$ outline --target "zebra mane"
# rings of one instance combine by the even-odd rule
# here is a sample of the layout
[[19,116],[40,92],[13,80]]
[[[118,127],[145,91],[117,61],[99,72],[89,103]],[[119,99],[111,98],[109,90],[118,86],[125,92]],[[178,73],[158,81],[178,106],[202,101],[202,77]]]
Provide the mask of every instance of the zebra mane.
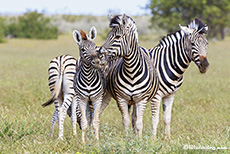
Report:
[[87,40],[87,36],[86,33],[82,30],[80,30],[80,33],[83,40]]
[[208,26],[204,24],[200,19],[196,18],[191,22],[191,23],[186,26],[191,29],[197,29],[195,30],[199,31],[200,34],[207,33],[206,29],[204,27]]
[[[122,23],[122,19],[123,15],[115,15],[115,16],[111,18],[109,26],[111,27],[109,28],[117,27],[115,26],[120,26]],[[131,24],[135,24],[135,22],[130,16],[126,15],[127,19],[129,20]]]
[[165,40],[169,40],[167,39],[172,36],[173,34],[175,38],[177,38],[176,35],[178,33],[182,33],[180,31],[176,31],[176,32],[168,34],[166,35],[168,36],[163,36],[161,40],[160,40],[158,45],[156,46],[160,46],[160,45],[164,46],[165,42]]
[[120,24],[122,15],[116,15],[112,18],[111,18],[110,22],[109,27],[113,28],[113,27],[121,25]]
[[[204,24],[200,19],[196,18],[191,22],[191,23],[186,26],[191,29],[196,29],[196,31],[197,31],[201,34],[207,33],[207,30],[204,28],[208,26]],[[176,32],[168,34],[167,35],[167,36],[162,37],[162,38],[159,42],[158,47],[159,45],[163,45],[165,44],[165,40],[169,37],[171,37],[173,34],[176,39],[177,37],[176,38],[177,33],[181,35],[182,35],[181,38],[182,36],[183,38],[183,34],[181,34],[181,31],[176,31]]]

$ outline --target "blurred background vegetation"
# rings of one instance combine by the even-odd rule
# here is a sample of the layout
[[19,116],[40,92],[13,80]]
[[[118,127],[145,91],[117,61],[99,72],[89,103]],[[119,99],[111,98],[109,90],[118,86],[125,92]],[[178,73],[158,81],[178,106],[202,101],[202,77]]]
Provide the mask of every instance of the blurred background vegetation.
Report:
[[209,26],[208,37],[213,38],[224,39],[226,34],[228,34],[230,25],[230,0],[191,0],[190,1],[184,0],[169,0],[171,1],[163,0],[150,0],[150,1],[146,8],[151,10],[152,17],[151,20],[153,26],[162,28],[169,32],[175,32],[178,28],[178,23],[185,25],[189,23],[193,19],[196,17],[201,19]]
[[47,17],[42,13],[38,13],[37,11],[28,11],[22,15],[18,16],[2,16],[0,19],[0,27],[1,31],[0,32],[0,41],[3,42],[5,37],[10,38],[20,38],[39,39],[56,39],[58,36],[58,31],[57,27],[51,24],[51,18]]
[[[7,15],[3,16],[0,16],[0,42],[4,42],[5,38],[18,38],[41,39],[56,39],[59,34],[67,34],[71,33],[75,29],[79,30],[82,29],[87,31],[93,26],[97,27],[98,34],[102,36],[103,39],[105,39],[109,30],[109,22],[106,16],[77,15],[68,14],[58,15],[48,15],[44,13],[39,13],[35,10],[36,11],[28,11],[22,15],[18,16],[11,16]],[[150,17],[146,15],[141,16],[134,16],[134,18],[138,27],[138,31],[140,35],[145,35],[156,31],[150,27],[151,25],[150,21]],[[143,23],[147,23],[144,26]]]
[[[166,31],[168,33],[174,32],[180,29],[179,28],[178,24],[186,25],[196,17],[201,19],[209,26],[208,37],[216,39],[223,39],[229,34],[230,20],[230,0],[193,0],[189,1],[185,0],[173,0],[169,1],[165,0],[150,0],[144,9],[145,9],[151,12],[150,15],[132,16],[136,22],[138,29],[140,37],[156,32]],[[40,13],[36,11],[27,10],[27,12],[21,15],[17,15],[11,16],[8,15],[0,16],[0,42],[5,42],[5,38],[20,38],[43,39],[56,39],[60,33],[61,34],[71,33],[73,29],[79,29],[88,30],[92,25],[96,26],[99,34],[105,39],[108,31],[109,31],[108,25],[108,21],[106,16],[78,15],[65,14],[63,15],[48,15],[43,12]]]

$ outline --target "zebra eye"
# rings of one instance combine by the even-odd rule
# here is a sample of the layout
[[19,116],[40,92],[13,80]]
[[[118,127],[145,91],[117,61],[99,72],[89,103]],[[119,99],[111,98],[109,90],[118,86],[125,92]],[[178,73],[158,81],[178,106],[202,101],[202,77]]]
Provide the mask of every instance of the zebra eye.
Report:
[[81,48],[81,51],[87,51],[83,48]]
[[121,36],[122,35],[117,35],[116,34],[115,39],[119,39]]
[[101,59],[105,56],[103,54],[98,56],[100,57],[99,58]]

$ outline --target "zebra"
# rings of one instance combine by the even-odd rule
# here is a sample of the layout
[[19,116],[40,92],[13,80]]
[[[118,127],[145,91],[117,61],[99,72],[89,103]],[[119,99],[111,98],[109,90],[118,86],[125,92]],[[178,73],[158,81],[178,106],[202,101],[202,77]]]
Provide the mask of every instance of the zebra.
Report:
[[[110,28],[113,28],[108,34],[105,43],[100,47],[100,52],[108,56],[116,57],[120,57],[111,65],[110,70],[107,76],[108,91],[108,95],[111,95],[117,102],[118,107],[122,115],[123,126],[126,131],[128,130],[130,123],[129,113],[129,109],[133,104],[133,111],[132,116],[137,118],[133,118],[132,121],[134,131],[140,137],[142,136],[143,122],[143,114],[146,107],[147,102],[151,100],[155,94],[158,89],[159,85],[157,74],[154,65],[152,64],[148,50],[138,45],[138,34],[135,22],[133,19],[125,14],[121,15],[117,15],[110,19]],[[109,103],[103,100],[103,106]],[[105,107],[102,107],[102,111]]]
[[207,48],[208,42],[205,35],[208,30],[208,26],[203,23],[200,19],[195,18],[191,23],[186,26],[180,26],[180,31],[170,34],[163,38],[157,46],[148,50],[152,58],[153,63],[156,68],[159,79],[160,84],[159,89],[154,97],[151,101],[152,123],[152,133],[154,140],[156,137],[157,127],[159,120],[159,111],[161,100],[163,104],[164,119],[165,131],[165,138],[168,139],[170,138],[170,130],[171,112],[175,93],[179,88],[182,84],[183,80],[183,75],[192,60],[195,63],[199,69],[200,73],[205,73],[209,67],[209,63],[207,59]]
[[[100,108],[102,103],[103,96],[105,92],[105,78],[102,72],[99,68],[101,64],[99,65],[100,61],[97,57],[97,52],[99,49],[93,41],[96,38],[97,32],[95,27],[91,27],[88,37],[85,32],[81,31],[79,32],[76,30],[73,31],[73,37],[79,47],[80,57],[80,65],[78,70],[76,73],[74,80],[74,89],[76,93],[76,100],[79,104],[82,115],[81,127],[82,129],[82,140],[85,144],[85,140],[86,130],[88,126],[92,122],[93,127],[95,131],[95,135],[97,140],[99,140],[99,132],[100,120],[99,116],[100,112]],[[88,112],[90,111],[89,106],[93,106],[93,113]],[[90,113],[91,115],[87,114]],[[90,116],[90,118],[87,117]]]
[[74,100],[75,92],[73,88],[74,81],[74,76],[76,73],[76,69],[79,65],[75,58],[70,55],[63,55],[55,58],[50,62],[48,71],[49,73],[49,87],[52,95],[51,99],[46,102],[41,106],[45,107],[53,103],[54,101],[55,109],[52,120],[52,122],[49,134],[47,135],[52,135],[52,131],[57,121],[58,121],[59,125],[59,138],[63,140],[63,125],[66,112],[71,118],[72,123],[73,127],[73,135],[77,136],[76,135],[76,121],[77,121],[80,127],[81,113],[78,105]]

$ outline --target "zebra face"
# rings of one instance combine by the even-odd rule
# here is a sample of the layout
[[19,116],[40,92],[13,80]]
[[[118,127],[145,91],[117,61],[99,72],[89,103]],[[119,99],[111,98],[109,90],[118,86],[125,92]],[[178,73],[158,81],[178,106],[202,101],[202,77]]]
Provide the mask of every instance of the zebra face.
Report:
[[96,62],[100,65],[100,69],[101,68],[107,67],[106,66],[108,63],[109,60],[110,62],[109,58],[110,57],[101,52],[102,49],[103,51],[102,47],[98,47],[97,51],[95,52],[97,52],[97,56],[95,57],[98,57],[94,59],[98,61]]
[[134,37],[137,42],[138,36],[137,29],[135,23],[133,19],[128,16],[124,14],[123,15],[119,15],[112,17],[114,18],[109,18],[110,22],[110,28],[112,28],[112,29],[108,34],[105,42],[102,46],[104,49],[103,53],[113,57],[116,56],[123,57],[127,55],[131,52],[130,47],[132,44],[133,39]]
[[209,67],[209,63],[207,59],[207,48],[208,42],[204,34],[200,34],[196,32],[194,35],[195,35],[194,40],[191,40],[192,48],[192,59],[198,67],[201,73],[205,73],[208,69]]
[[93,67],[97,69],[101,66],[100,64],[100,60],[97,55],[97,52],[99,49],[93,41],[96,38],[97,32],[95,27],[92,27],[89,32],[89,33],[88,37],[85,32],[81,30],[79,33],[77,30],[74,30],[73,33],[73,37],[74,39],[77,43],[79,47],[79,49],[81,60],[82,61],[86,64],[88,65],[92,65]]
[[79,48],[81,60],[86,64],[88,65],[92,65],[95,68],[99,68],[99,64],[98,59],[96,52],[96,50],[97,48],[95,43],[94,43],[89,46],[85,46],[88,45],[89,42],[85,42],[84,41],[85,45],[82,45],[81,48]]
[[207,59],[207,48],[208,42],[205,35],[206,34],[208,30],[208,26],[206,25],[200,20],[196,18],[196,19],[193,20],[187,27],[183,26],[180,25],[181,30],[184,32],[188,39],[187,42],[190,42],[188,46],[192,47],[191,48],[188,52],[188,54],[191,60],[196,64],[199,69],[199,70],[201,73],[205,73],[208,69],[209,67],[209,63]]

